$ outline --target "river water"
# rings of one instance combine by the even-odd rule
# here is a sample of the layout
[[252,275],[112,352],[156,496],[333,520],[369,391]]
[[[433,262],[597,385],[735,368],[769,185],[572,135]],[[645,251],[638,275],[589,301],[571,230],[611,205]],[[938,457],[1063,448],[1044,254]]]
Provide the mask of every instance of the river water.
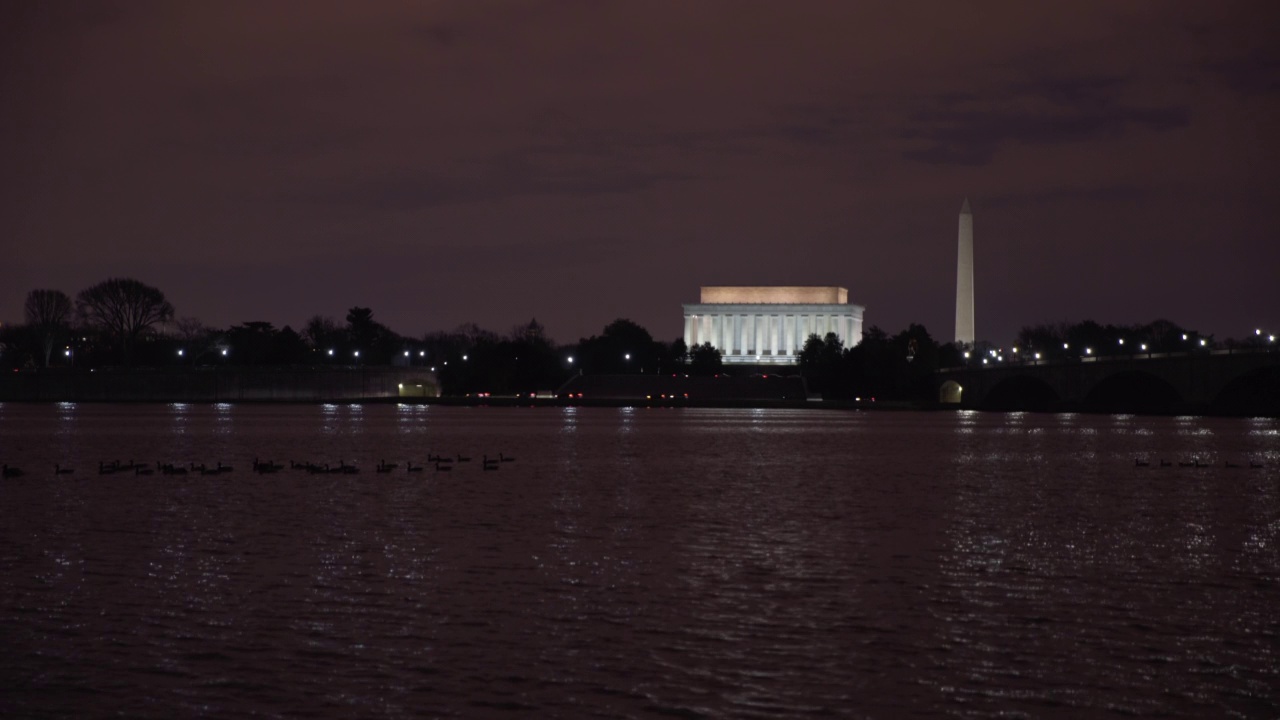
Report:
[[[1280,424],[1276,419],[764,410],[455,408],[401,405],[28,405],[0,404],[0,461],[26,470],[0,483],[0,716],[7,717],[847,717],[1280,717]],[[98,474],[100,461],[229,464],[235,471],[214,475]],[[289,469],[289,461],[358,465],[360,474],[315,474]],[[439,473],[426,460],[435,453],[473,458]],[[252,472],[255,457],[286,465],[274,475]],[[483,455],[515,457],[483,471]],[[401,464],[391,473],[374,472],[382,460]],[[76,471],[54,476],[55,462]]]

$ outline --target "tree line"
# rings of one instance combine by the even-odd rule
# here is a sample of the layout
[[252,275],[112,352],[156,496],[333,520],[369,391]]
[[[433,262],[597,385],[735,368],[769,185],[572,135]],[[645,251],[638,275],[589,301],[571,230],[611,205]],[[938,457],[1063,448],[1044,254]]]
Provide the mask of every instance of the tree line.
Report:
[[810,334],[800,353],[799,366],[810,392],[822,394],[824,398],[843,400],[933,402],[937,394],[934,375],[939,368],[958,366],[963,362],[964,348],[953,343],[939,343],[932,338],[924,326],[912,323],[908,328],[892,336],[874,325],[865,330],[859,344],[846,348],[841,338],[834,333],[828,333],[823,337]]
[[74,299],[58,289],[30,290],[24,305],[25,324],[0,328],[0,366],[7,370],[71,367],[85,369],[115,366],[322,366],[396,365],[428,368],[437,374],[446,393],[488,392],[506,394],[553,390],[575,373],[717,372],[721,366],[721,354],[709,344],[689,349],[681,339],[665,343],[631,320],[617,319],[599,333],[564,346],[554,342],[535,318],[503,335],[468,322],[450,331],[433,331],[419,337],[402,335],[376,320],[372,308],[351,307],[342,322],[322,315],[313,316],[299,329],[254,319],[224,328],[210,327],[195,317],[178,317],[162,290],[132,278],[110,278],[79,292]]
[[[418,337],[401,335],[376,320],[370,307],[351,307],[342,321],[316,314],[298,330],[257,319],[218,329],[191,317],[178,317],[162,291],[133,278],[110,278],[79,292],[74,299],[57,289],[30,290],[24,305],[25,324],[0,328],[0,367],[9,370],[61,367],[94,368],[109,366],[317,366],[402,365],[435,371],[445,394],[475,393],[520,394],[554,390],[574,374],[680,373],[706,375],[760,371],[749,368],[724,367],[720,351],[709,343],[687,348],[683,340],[661,341],[630,319],[616,319],[599,333],[570,344],[555,344],[535,318],[501,334],[468,322],[450,331],[433,331]],[[1267,334],[1217,344],[1214,339],[1165,320],[1133,325],[1104,325],[1090,320],[1023,326],[1013,347],[1003,349],[982,341],[972,346],[937,342],[917,323],[892,336],[872,325],[852,348],[835,334],[811,335],[803,345],[798,367],[778,369],[783,373],[799,372],[813,391],[829,398],[928,401],[936,397],[934,374],[940,368],[989,363],[1070,361],[1084,356],[1189,351],[1269,342]]]

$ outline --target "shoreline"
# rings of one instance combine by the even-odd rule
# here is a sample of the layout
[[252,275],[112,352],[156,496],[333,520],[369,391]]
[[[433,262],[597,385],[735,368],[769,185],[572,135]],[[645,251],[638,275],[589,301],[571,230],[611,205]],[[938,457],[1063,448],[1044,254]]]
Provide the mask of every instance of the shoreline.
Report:
[[1280,407],[1245,408],[1196,403],[1144,407],[1142,403],[1105,407],[1068,403],[1046,405],[971,407],[934,401],[840,400],[799,399],[804,390],[780,392],[768,382],[756,386],[749,380],[731,388],[700,387],[685,378],[679,392],[694,396],[659,398],[661,387],[640,382],[586,387],[588,397],[438,396],[438,378],[424,368],[321,366],[288,368],[260,367],[139,368],[37,370],[0,374],[0,403],[245,404],[417,404],[450,407],[618,407],[753,409],[937,412],[972,410],[987,412],[1025,412],[1060,414],[1238,417],[1280,417]]
[[1277,418],[1280,413],[1262,414],[1216,412],[1209,408],[1186,409],[1160,412],[1136,409],[1104,410],[1083,408],[1033,409],[994,409],[968,408],[939,403],[899,402],[812,401],[730,400],[721,399],[705,401],[659,402],[621,398],[580,399],[492,397],[486,398],[445,397],[435,398],[408,397],[373,397],[318,400],[306,399],[260,399],[220,400],[171,398],[167,399],[91,399],[69,400],[34,399],[0,400],[0,404],[38,405],[47,404],[195,405],[417,405],[478,408],[519,408],[536,409],[577,407],[592,408],[787,410],[844,411],[934,413],[975,412],[989,414],[1026,413],[1040,415],[1126,415],[1165,417]]

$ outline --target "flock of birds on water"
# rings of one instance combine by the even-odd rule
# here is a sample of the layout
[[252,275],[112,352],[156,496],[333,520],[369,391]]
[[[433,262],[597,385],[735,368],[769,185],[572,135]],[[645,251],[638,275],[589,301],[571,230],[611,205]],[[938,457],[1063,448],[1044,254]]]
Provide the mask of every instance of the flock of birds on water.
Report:
[[[128,473],[140,476],[148,476],[157,473],[164,475],[217,475],[232,472],[234,468],[219,461],[213,466],[191,462],[184,466],[156,461],[154,468],[148,463],[113,461],[99,461],[97,473],[101,475]],[[337,464],[289,460],[288,469],[313,474],[358,474],[361,468],[340,459]],[[419,473],[430,467],[436,472],[450,472],[458,464],[471,462],[473,458],[459,454],[450,456],[436,455],[428,453],[426,466],[407,461],[402,468],[407,473]],[[515,462],[515,458],[500,452],[496,457],[482,456],[481,465],[483,471],[496,471],[505,463]],[[260,474],[276,473],[286,469],[285,465],[269,460],[264,462],[254,458],[253,471]],[[1188,461],[1177,461],[1177,467],[1207,468],[1219,466],[1194,458]],[[400,469],[401,465],[380,460],[375,467],[375,473],[388,474]],[[3,464],[2,471],[4,479],[22,477],[27,474],[23,469]],[[66,475],[74,473],[74,469],[55,464],[54,475]],[[1134,460],[1135,467],[1151,467],[1151,461],[1140,457]],[[1227,460],[1220,466],[1228,469],[1238,469],[1246,466]],[[1249,460],[1247,466],[1251,469],[1263,469],[1265,463]],[[1165,468],[1175,466],[1174,462],[1160,458],[1158,467]]]
[[[149,463],[113,460],[109,461],[99,461],[97,471],[98,475],[131,474],[138,476],[163,475],[218,475],[233,472],[234,468],[219,461],[212,466],[201,463],[190,462],[185,465],[156,461],[154,467]],[[451,472],[456,465],[472,462],[474,458],[460,454],[446,456],[428,453],[426,465],[416,465],[411,461],[402,464],[380,460],[375,467],[375,473],[389,474],[402,468],[405,473],[418,473],[430,468],[435,472]],[[287,469],[313,474],[360,474],[360,467],[340,459],[337,464],[290,460]],[[496,457],[482,456],[481,465],[482,471],[497,471],[505,463],[515,462],[515,458],[500,452]],[[286,470],[286,465],[269,460],[264,461],[254,458],[252,471],[259,474],[271,474]],[[16,478],[28,475],[24,469],[3,464],[2,468],[3,478]],[[76,470],[54,463],[54,475],[72,475]]]
[[[1223,467],[1229,469],[1236,469],[1245,467],[1238,463],[1234,463],[1229,460],[1224,460],[1223,466],[1219,466],[1214,463],[1201,462],[1200,458],[1193,458],[1192,460],[1186,461],[1179,461],[1175,464],[1179,467],[1207,468],[1216,467]],[[1136,457],[1134,463],[1136,467],[1151,467],[1150,460]],[[1249,460],[1248,467],[1252,469],[1261,469],[1265,467],[1264,463],[1257,461]],[[1158,460],[1158,467],[1164,468],[1174,466],[1175,463],[1165,459]]]

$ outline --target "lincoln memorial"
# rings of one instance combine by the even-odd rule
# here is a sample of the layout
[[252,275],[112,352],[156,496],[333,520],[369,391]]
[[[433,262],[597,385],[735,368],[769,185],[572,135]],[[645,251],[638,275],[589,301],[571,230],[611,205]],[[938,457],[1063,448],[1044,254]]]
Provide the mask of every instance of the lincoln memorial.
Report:
[[848,290],[840,287],[701,287],[701,303],[684,305],[684,341],[689,348],[708,342],[720,350],[724,363],[795,364],[807,338],[813,333],[821,337],[832,331],[850,348],[861,340],[864,306],[848,304]]

